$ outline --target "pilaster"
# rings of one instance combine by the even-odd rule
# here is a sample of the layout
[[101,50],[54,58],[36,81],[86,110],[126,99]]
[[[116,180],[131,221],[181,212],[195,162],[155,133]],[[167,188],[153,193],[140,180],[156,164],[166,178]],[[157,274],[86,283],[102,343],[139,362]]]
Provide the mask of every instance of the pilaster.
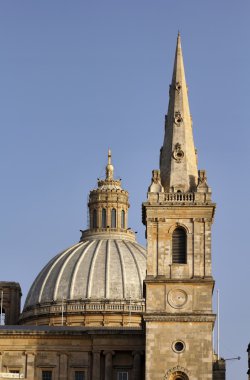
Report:
[[133,354],[133,369],[132,378],[133,380],[137,380],[141,379],[141,360],[142,352],[140,351],[133,351],[132,356]]
[[26,372],[27,380],[34,380],[35,378],[35,353],[33,352],[26,352]]
[[65,353],[60,353],[59,356],[59,379],[62,380],[67,380],[68,378],[68,355]]
[[92,371],[92,380],[100,380],[100,359],[101,351],[93,351]]

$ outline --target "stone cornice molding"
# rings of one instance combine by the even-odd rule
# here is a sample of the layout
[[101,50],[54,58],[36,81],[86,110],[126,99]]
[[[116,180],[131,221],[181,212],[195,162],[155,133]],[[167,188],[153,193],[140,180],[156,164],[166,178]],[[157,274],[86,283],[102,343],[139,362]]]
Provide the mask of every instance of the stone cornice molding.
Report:
[[216,316],[215,314],[197,316],[199,315],[189,315],[191,316],[183,315],[159,315],[148,314],[144,315],[144,321],[149,322],[159,321],[161,322],[165,321],[166,322],[209,322],[214,323]]
[[173,284],[173,283],[185,285],[192,285],[211,284],[213,287],[215,282],[213,279],[213,277],[195,277],[188,279],[170,279],[167,277],[163,275],[161,276],[147,276],[145,280],[144,279],[144,283],[149,283],[147,284],[154,283],[160,283]]

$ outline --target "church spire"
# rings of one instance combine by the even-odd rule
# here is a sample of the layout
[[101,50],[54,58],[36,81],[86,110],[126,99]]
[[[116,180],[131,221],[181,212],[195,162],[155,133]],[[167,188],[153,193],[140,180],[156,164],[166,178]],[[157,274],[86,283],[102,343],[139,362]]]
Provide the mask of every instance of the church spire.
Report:
[[161,149],[160,162],[160,167],[162,184],[166,192],[174,192],[178,191],[185,192],[194,191],[198,182],[198,175],[196,155],[193,138],[192,125],[192,121],[190,113],[188,97],[188,91],[185,76],[180,33],[178,33],[173,74],[169,94],[169,99],[168,114],[165,121],[165,134],[163,146]]

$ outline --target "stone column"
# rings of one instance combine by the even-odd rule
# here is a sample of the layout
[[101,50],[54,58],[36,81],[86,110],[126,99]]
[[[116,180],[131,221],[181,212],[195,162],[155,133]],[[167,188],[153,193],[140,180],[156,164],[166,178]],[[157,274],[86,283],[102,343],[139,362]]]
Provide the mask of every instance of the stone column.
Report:
[[141,352],[139,351],[135,351],[132,353],[133,357],[133,365],[132,380],[140,380],[141,378]]
[[112,380],[112,357],[114,354],[114,352],[112,351],[104,351],[105,359],[105,380]]
[[92,371],[92,380],[100,380],[100,351],[93,351]]

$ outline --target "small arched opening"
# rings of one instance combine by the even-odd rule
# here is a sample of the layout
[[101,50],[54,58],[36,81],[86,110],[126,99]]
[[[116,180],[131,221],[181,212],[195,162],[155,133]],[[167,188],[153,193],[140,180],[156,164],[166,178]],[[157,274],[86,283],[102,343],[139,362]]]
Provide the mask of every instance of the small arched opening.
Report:
[[116,228],[116,209],[113,208],[111,212],[111,228]]
[[189,378],[184,372],[180,371],[175,371],[177,372],[172,373],[169,379],[170,380],[189,380]]
[[93,228],[97,228],[97,210],[95,209],[94,208],[93,213],[92,226]]
[[107,224],[106,217],[106,210],[104,207],[102,210],[102,228],[106,228]]

